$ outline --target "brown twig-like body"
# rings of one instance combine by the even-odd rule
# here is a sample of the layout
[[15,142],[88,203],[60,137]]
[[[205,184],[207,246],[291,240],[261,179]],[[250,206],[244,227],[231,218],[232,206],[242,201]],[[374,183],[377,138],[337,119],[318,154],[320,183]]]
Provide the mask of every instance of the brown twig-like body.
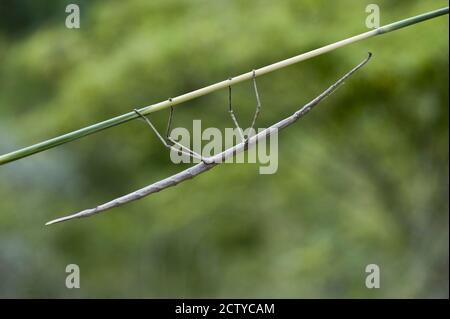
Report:
[[229,158],[246,150],[272,134],[276,134],[280,130],[291,125],[308,113],[311,109],[336,90],[350,76],[368,62],[371,56],[370,52],[368,57],[347,73],[325,91],[290,116],[282,120],[257,134],[252,136],[246,140],[216,155],[206,158],[201,162],[183,171],[159,181],[133,192],[93,208],[84,210],[75,214],[49,221],[46,225],[49,225],[77,218],[87,217],[142,198],[165,189],[176,185],[182,182],[195,177],[209,170]]

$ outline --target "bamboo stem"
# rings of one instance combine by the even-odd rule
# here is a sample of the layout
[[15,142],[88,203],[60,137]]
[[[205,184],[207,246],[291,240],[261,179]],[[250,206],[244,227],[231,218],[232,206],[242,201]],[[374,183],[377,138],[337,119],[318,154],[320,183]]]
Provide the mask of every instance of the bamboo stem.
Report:
[[[138,109],[139,112],[145,115],[154,112],[168,108],[227,87],[253,78],[253,76],[260,76],[323,54],[353,43],[378,35],[390,32],[402,28],[449,13],[449,8],[445,7],[440,9],[395,22],[378,28],[322,47],[287,59],[272,64],[205,87],[167,100]],[[132,111],[127,113],[77,130],[18,150],[5,154],[0,156],[0,165],[8,163],[57,146],[103,130],[129,121],[137,117],[136,112]]]

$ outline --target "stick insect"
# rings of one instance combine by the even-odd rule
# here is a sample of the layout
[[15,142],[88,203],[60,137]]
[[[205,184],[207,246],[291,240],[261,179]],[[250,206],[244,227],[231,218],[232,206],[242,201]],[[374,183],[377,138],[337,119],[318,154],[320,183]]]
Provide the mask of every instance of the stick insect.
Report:
[[[211,169],[231,157],[248,149],[272,134],[276,134],[280,130],[290,126],[304,116],[339,87],[352,75],[367,63],[373,54],[369,53],[365,59],[349,71],[319,95],[299,109],[296,112],[255,135],[249,135],[245,137],[238,123],[233,110],[231,102],[231,86],[229,86],[229,113],[235,126],[241,133],[241,142],[233,146],[218,154],[208,157],[204,157],[170,138],[170,131],[173,118],[173,109],[170,113],[166,135],[166,139],[163,138],[149,119],[137,110],[135,111],[147,124],[155,133],[161,141],[165,147],[177,151],[181,151],[187,155],[202,160],[197,164],[176,174],[161,180],[128,194],[93,208],[87,209],[77,213],[47,222],[46,225],[49,225],[73,219],[88,217],[145,197],[149,195],[163,190],[195,177]],[[252,121],[251,128],[253,129],[261,109],[261,105],[256,83],[256,74],[254,71],[253,78],[254,89],[257,101],[256,106],[256,110]],[[182,149],[177,149],[172,145],[177,145]]]

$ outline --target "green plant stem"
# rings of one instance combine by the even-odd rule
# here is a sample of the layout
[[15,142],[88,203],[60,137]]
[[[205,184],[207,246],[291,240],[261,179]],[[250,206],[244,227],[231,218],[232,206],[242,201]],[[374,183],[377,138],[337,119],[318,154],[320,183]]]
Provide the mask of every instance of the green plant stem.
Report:
[[[378,28],[319,48],[272,64],[205,87],[158,103],[138,109],[141,114],[147,114],[168,108],[227,87],[253,78],[253,75],[258,76],[268,73],[334,50],[339,48],[374,36],[383,34],[449,13],[449,8],[446,7],[392,23]],[[136,112],[132,111],[127,113],[80,129],[33,145],[5,154],[0,156],[0,165],[20,159],[57,146],[106,129],[129,121],[138,117]]]

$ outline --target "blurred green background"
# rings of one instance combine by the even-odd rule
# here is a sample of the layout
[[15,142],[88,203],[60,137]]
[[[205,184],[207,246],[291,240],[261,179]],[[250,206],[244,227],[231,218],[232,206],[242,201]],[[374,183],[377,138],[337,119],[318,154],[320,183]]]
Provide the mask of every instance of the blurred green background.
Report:
[[[0,167],[0,297],[201,297],[372,298],[449,297],[448,256],[449,251],[448,142],[448,15],[365,41],[259,78],[258,84],[263,106],[259,127],[265,127],[290,114],[364,58],[369,50],[375,54],[371,62],[308,116],[279,135],[279,168],[275,175],[259,175],[257,164],[223,165],[198,178],[99,216],[47,227],[43,225],[48,220],[94,206],[184,169],[188,166],[171,164],[168,152],[141,121],[133,121],[77,141]],[[65,1],[3,0],[0,5],[0,154],[121,114],[347,37],[365,31],[366,5],[374,1],[161,1],[76,1],[81,10],[81,29],[66,29]],[[232,125],[227,113],[227,90],[223,90],[177,107],[174,124],[192,129],[192,119],[203,119],[202,125],[224,128]],[[382,24],[449,5],[447,1],[384,1],[379,1]],[[237,116],[244,124],[250,121],[256,103],[250,81],[233,88]],[[381,289],[365,288],[365,266],[374,262],[381,267]],[[77,263],[81,269],[81,290],[65,288],[66,264]],[[167,110],[151,116],[161,131],[167,120]]]

